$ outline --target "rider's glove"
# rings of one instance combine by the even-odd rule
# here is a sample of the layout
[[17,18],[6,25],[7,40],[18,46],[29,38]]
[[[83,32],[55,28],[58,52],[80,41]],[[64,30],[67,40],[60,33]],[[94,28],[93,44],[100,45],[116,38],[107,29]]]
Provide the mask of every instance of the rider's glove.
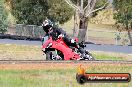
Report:
[[76,41],[73,39],[71,39],[71,43],[75,45],[76,48],[79,48],[78,42],[77,44]]
[[73,39],[71,39],[71,43],[75,43],[75,40]]
[[65,36],[62,34],[61,33],[58,37],[58,38],[63,37]]

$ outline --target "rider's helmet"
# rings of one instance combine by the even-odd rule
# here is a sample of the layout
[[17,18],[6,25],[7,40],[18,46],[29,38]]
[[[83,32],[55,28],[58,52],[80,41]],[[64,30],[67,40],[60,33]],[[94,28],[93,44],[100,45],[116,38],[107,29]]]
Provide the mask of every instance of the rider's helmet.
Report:
[[53,23],[48,19],[44,21],[42,25],[43,29],[47,34],[52,27],[53,27]]

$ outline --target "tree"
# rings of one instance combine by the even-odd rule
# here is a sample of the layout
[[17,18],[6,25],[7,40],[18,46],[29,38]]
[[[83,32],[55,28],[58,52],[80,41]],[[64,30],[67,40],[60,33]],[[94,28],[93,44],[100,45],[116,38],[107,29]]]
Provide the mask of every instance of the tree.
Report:
[[72,17],[73,13],[73,12],[72,8],[68,7],[70,6],[66,4],[64,0],[48,0],[49,5],[48,16],[49,18],[56,22],[60,22],[58,23],[62,24],[66,22]]
[[80,19],[79,24],[79,33],[78,34],[79,42],[84,41],[85,41],[85,40],[87,29],[89,19],[92,15],[94,13],[100,10],[105,8],[107,6],[108,2],[109,1],[103,0],[65,0],[70,6],[76,10],[79,15],[79,21]]
[[131,46],[132,44],[132,37],[130,33],[130,32],[132,29],[132,0],[114,0],[113,4],[116,11],[116,13],[114,15],[114,19],[118,20],[117,21],[116,25],[117,25],[119,29],[124,29],[128,32],[128,36],[130,41]]
[[63,1],[65,0],[8,0],[6,1],[10,1],[12,5],[11,6],[13,15],[17,18],[17,23],[30,24],[35,24],[40,25],[40,23],[47,18],[48,18],[55,22],[61,23],[61,24],[69,20],[71,17],[73,13],[72,9]]
[[4,34],[7,30],[7,24],[6,15],[6,11],[4,9],[4,5],[3,7],[4,2],[2,1],[0,1],[0,33]]

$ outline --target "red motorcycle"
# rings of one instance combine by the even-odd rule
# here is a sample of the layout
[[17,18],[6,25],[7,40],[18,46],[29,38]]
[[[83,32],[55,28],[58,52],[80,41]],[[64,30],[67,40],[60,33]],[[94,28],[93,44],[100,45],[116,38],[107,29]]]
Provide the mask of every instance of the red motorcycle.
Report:
[[[46,60],[94,60],[94,57],[86,50],[85,49],[85,53],[81,54],[78,49],[79,48],[74,47],[70,47],[65,44],[65,42],[64,42],[62,37],[60,37],[56,40],[53,40],[52,37],[46,36],[42,38],[42,50],[46,55]],[[80,47],[84,49],[85,45],[81,43],[80,42],[79,47]],[[77,41],[77,39],[74,40]]]

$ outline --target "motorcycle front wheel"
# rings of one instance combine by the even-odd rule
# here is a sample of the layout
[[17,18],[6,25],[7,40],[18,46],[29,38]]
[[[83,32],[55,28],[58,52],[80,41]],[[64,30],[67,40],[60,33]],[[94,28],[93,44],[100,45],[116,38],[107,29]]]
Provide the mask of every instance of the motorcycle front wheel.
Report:
[[88,60],[95,60],[95,59],[91,53],[89,53],[86,49],[85,54],[85,58],[83,59]]

